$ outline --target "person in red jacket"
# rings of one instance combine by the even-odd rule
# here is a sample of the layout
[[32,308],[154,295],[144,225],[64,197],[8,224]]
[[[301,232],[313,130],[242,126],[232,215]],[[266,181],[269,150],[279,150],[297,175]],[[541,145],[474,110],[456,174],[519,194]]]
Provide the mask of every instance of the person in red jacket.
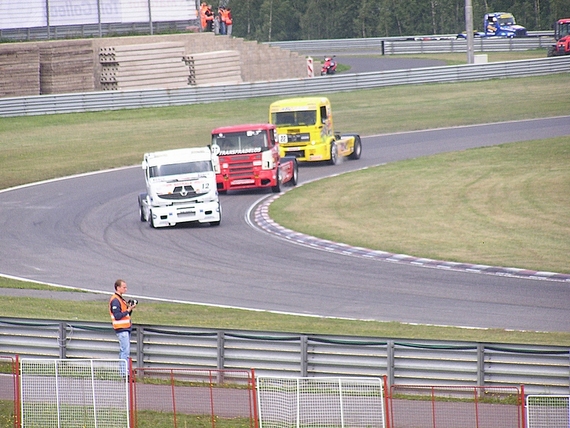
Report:
[[123,294],[127,292],[127,285],[125,281],[121,279],[117,279],[114,284],[115,292],[111,297],[109,301],[109,307],[113,328],[119,340],[119,359],[128,361],[130,354],[130,342],[132,326],[131,315],[132,311],[136,306],[136,302],[127,301],[123,298]]
[[232,34],[233,18],[231,13],[231,9],[229,7],[225,9],[225,13],[224,15],[225,19],[226,33],[229,36],[233,35]]

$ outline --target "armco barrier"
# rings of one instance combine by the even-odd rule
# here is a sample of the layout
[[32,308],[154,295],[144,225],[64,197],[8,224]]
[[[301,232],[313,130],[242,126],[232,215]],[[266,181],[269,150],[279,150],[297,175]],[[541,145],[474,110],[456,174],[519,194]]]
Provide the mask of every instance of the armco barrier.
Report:
[[[272,46],[304,54],[317,55],[371,55],[425,54],[432,53],[467,52],[467,43],[466,39],[456,37],[452,35],[434,36],[416,37],[412,40],[403,40],[397,37],[385,38],[322,39],[318,40],[305,40],[274,42],[267,43]],[[515,38],[474,38],[474,52],[502,52],[545,49],[545,57],[547,48],[555,42],[552,36],[536,36],[538,37]]]
[[200,86],[168,90],[164,89],[98,92],[6,98],[0,98],[0,117],[111,110],[150,107],[158,107],[197,104],[265,96],[283,96],[305,94],[318,94],[401,85],[447,82],[461,82],[492,79],[535,76],[570,72],[570,56],[503,62],[422,68],[415,69],[323,76],[313,78],[278,80],[230,85]]
[[[389,385],[407,385],[483,386],[490,387],[524,385],[528,394],[570,394],[570,347],[395,339],[250,331],[217,330],[182,327],[135,325],[133,334],[132,358],[135,367],[167,367],[245,370],[254,368],[259,376],[291,376],[312,377],[335,376],[387,376]],[[0,318],[0,354],[60,358],[117,358],[118,346],[116,336],[108,323],[71,322],[9,318]]]

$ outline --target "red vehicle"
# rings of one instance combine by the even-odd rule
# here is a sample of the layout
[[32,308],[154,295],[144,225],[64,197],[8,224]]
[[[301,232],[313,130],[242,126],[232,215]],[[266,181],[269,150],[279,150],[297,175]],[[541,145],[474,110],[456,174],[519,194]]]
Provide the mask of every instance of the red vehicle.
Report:
[[273,124],[246,124],[216,128],[212,132],[212,151],[219,156],[220,171],[216,175],[217,188],[219,193],[225,193],[229,190],[268,188],[277,193],[281,191],[281,184],[296,185],[298,180],[298,165],[295,157],[280,157],[276,128]]
[[554,27],[554,37],[557,43],[549,47],[547,54],[548,57],[566,55],[570,55],[570,18],[564,18],[557,21]]
[[335,60],[335,56],[331,56],[333,57],[325,57],[325,59],[321,69],[321,75],[331,75],[335,74],[337,66],[337,62]]

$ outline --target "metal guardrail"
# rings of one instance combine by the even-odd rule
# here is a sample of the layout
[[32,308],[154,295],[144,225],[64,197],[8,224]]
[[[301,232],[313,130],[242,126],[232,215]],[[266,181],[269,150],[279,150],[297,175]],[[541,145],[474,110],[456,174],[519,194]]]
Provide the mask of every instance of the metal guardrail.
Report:
[[[380,55],[419,54],[461,52],[467,52],[467,40],[450,36],[426,36],[424,37],[417,37],[413,40],[403,40],[399,38],[373,38],[351,39],[332,39],[271,42],[269,45],[297,52],[303,54],[350,55],[375,54]],[[552,36],[543,36],[539,37],[513,38],[474,38],[474,51],[479,52],[497,52],[518,51],[540,49],[546,49],[555,42]]]
[[388,86],[448,82],[460,82],[501,78],[525,77],[570,72],[570,56],[515,61],[435,67],[350,74],[340,74],[332,76],[319,76],[314,78],[292,79],[236,84],[232,85],[198,86],[176,89],[158,89],[127,91],[112,91],[5,98],[0,98],[0,117],[80,112],[196,104],[268,96],[284,96],[304,94],[317,94],[375,88]]
[[[394,339],[324,335],[307,335],[271,332],[200,329],[195,328],[135,325],[133,333],[133,362],[136,367],[170,367],[218,369],[255,369],[259,376],[297,376],[308,377],[331,376],[377,376],[387,375],[389,384],[484,386],[518,386],[524,383],[526,392],[532,394],[568,394],[570,390],[570,347],[565,347]],[[57,358],[118,358],[118,341],[110,325],[106,323],[53,321],[12,318],[0,318],[0,354]]]

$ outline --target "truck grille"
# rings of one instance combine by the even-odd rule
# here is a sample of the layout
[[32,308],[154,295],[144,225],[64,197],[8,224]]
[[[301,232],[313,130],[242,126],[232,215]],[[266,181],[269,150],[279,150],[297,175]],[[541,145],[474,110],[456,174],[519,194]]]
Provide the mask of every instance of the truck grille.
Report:
[[231,156],[230,160],[229,165],[230,176],[235,178],[242,177],[249,177],[253,176],[253,158],[252,160],[248,154],[243,156]]
[[307,142],[311,141],[310,140],[310,135],[307,133],[295,133],[297,134],[292,133],[288,133],[287,137],[288,143]]
[[186,199],[191,198],[197,196],[197,194],[194,189],[190,186],[176,186],[171,194],[165,194],[159,195],[160,198],[170,200],[175,200]]

